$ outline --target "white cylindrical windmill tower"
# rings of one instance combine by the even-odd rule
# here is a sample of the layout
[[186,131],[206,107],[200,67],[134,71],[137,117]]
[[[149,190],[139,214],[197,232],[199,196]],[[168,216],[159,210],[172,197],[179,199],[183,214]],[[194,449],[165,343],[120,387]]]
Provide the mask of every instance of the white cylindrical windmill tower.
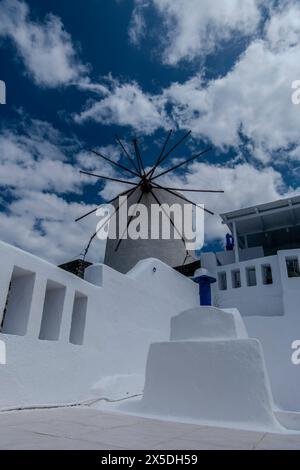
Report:
[[[141,260],[149,258],[157,258],[172,267],[177,267],[196,261],[195,252],[190,250],[186,234],[191,234],[191,226],[188,231],[184,225],[188,219],[191,224],[191,218],[186,218],[186,210],[191,215],[191,207],[197,205],[180,193],[183,192],[224,192],[219,190],[202,190],[183,188],[184,189],[166,187],[159,184],[160,177],[194,160],[210,150],[209,148],[167,170],[158,172],[158,169],[167,158],[190,134],[189,132],[167,152],[166,150],[172,131],[170,131],[160,154],[153,168],[149,172],[145,171],[138,145],[137,140],[133,141],[136,160],[131,157],[121,141],[116,138],[131,165],[132,170],[119,163],[113,161],[98,152],[93,152],[118,167],[136,177],[137,181],[129,180],[122,180],[86,172],[82,173],[131,185],[131,188],[107,202],[115,207],[100,229],[110,221],[104,263],[122,273],[126,273],[131,269]],[[92,240],[96,237],[97,231],[91,238],[85,252],[86,256]],[[98,209],[97,208],[77,219],[80,220]],[[203,211],[214,214],[204,207]]]
[[[179,197],[166,191],[150,186],[148,184],[138,188],[132,196],[127,199],[127,209],[130,208],[136,213],[136,217],[130,217],[127,210],[126,226],[120,229],[120,221],[116,217],[116,225],[109,232],[106,247],[105,258],[104,263],[122,273],[126,273],[137,264],[140,260],[150,258],[155,258],[160,260],[172,267],[182,266],[187,263],[195,261],[195,252],[187,250],[183,227],[184,221],[183,213],[184,207],[188,205]],[[140,238],[132,239],[136,232],[139,232]],[[140,211],[138,207],[134,208],[135,204],[143,205]],[[122,212],[122,207],[120,207],[118,213]],[[121,238],[124,234],[127,238]]]

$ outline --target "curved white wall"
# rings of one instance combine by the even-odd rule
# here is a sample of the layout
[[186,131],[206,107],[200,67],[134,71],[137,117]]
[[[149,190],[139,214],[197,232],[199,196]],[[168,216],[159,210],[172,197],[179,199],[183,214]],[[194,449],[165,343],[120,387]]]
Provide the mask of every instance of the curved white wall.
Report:
[[[107,241],[105,256],[105,264],[113,268],[122,273],[126,273],[136,265],[140,261],[151,257],[159,259],[170,266],[175,267],[183,265],[187,260],[187,255],[185,245],[181,238],[172,237],[169,239],[162,239],[161,234],[159,239],[154,239],[151,235],[151,229],[156,228],[158,235],[160,231],[161,222],[155,223],[155,220],[151,220],[149,214],[148,227],[148,239],[123,239],[116,252],[118,240],[111,238],[111,229],[109,233],[110,235]],[[171,206],[176,203],[182,208],[186,203],[182,199],[162,190],[154,189],[152,190],[160,202]],[[150,194],[144,193],[141,203],[146,206],[150,215],[152,206],[158,207],[157,200]],[[141,190],[137,190],[128,200],[128,207],[132,204],[137,203],[141,194]],[[191,262],[195,260],[194,252],[191,252],[188,261]],[[124,223],[126,228],[127,217]],[[174,229],[171,225],[171,234]],[[181,225],[184,223],[181,219]]]

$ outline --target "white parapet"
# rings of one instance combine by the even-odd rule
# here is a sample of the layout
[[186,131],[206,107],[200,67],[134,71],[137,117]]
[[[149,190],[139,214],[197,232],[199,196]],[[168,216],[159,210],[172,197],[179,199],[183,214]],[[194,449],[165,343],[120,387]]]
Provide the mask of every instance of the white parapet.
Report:
[[6,364],[0,364],[0,408],[76,402],[90,398],[92,389],[95,397],[95,384],[101,383],[101,395],[109,399],[112,395],[110,383],[114,383],[114,391],[127,393],[130,388],[133,394],[141,391],[136,380],[132,386],[132,377],[141,376],[143,380],[149,345],[153,342],[168,340],[170,332],[170,317],[184,309],[198,305],[198,286],[157,259],[143,260],[126,276],[104,265],[96,265],[89,268],[85,280],[10,245],[0,242],[1,269],[0,276],[0,340],[6,347]]
[[237,314],[208,307],[200,307],[187,311],[172,319],[171,335],[172,341],[152,344],[149,352],[146,371],[146,378],[143,399],[138,405],[140,411],[147,414],[169,417],[183,420],[248,429],[277,431],[281,429],[273,413],[273,400],[261,346],[258,340],[248,338],[241,326]]
[[240,337],[241,338],[247,338],[247,333],[245,328],[242,328],[243,322],[238,311],[225,312],[217,308],[208,306],[207,307],[203,306],[187,310],[172,318],[171,321],[171,340],[185,340],[217,338],[223,338],[231,339]]

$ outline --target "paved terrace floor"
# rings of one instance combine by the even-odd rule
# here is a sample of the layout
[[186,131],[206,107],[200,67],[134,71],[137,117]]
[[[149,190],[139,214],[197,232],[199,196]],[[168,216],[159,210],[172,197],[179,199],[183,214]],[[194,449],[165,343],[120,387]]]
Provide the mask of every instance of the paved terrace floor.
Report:
[[284,435],[236,430],[161,421],[150,419],[96,410],[88,407],[80,407],[76,408],[66,408],[20,411],[0,413],[0,449],[57,450],[86,450],[109,450],[156,449],[161,450],[248,449],[300,449],[300,434],[292,434]]

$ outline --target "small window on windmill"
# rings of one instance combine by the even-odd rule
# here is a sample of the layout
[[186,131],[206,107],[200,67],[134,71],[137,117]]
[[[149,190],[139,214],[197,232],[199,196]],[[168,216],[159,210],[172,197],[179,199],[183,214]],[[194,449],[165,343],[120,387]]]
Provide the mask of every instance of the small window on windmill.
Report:
[[271,265],[263,265],[262,268],[262,274],[263,284],[265,285],[269,285],[273,284],[273,280],[272,271]]
[[235,288],[240,288],[241,286],[241,277],[240,270],[236,270],[232,271],[232,287]]
[[218,282],[219,290],[223,291],[227,290],[227,277],[226,272],[222,272],[218,273]]
[[246,273],[247,285],[248,287],[252,287],[257,285],[256,272],[256,271],[255,267],[247,267],[246,269]]
[[291,278],[300,277],[300,275],[299,262],[298,257],[288,257],[290,258],[286,258],[286,262],[288,277]]

